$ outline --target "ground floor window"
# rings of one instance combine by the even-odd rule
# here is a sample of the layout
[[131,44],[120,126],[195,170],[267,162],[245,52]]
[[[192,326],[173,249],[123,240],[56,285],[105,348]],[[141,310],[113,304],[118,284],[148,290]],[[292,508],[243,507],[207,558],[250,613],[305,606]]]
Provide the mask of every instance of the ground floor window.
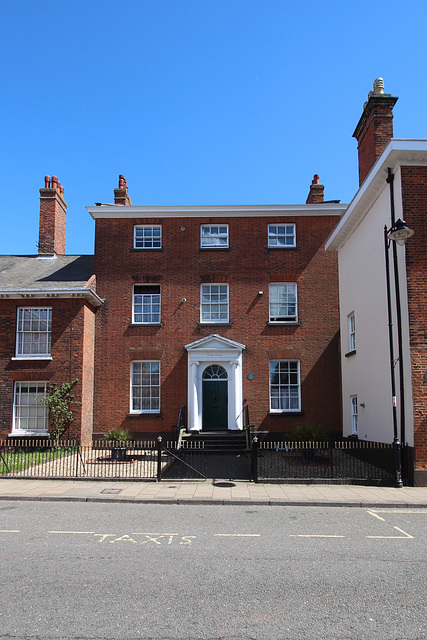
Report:
[[355,396],[351,396],[351,420],[352,434],[357,436],[358,432],[358,403],[357,396],[353,395]]
[[22,432],[27,431],[37,433],[41,432],[48,433],[48,409],[43,399],[46,395],[47,382],[15,382],[14,395],[14,405],[13,432],[17,431]]
[[272,360],[270,363],[270,411],[274,412],[301,411],[300,388],[300,363],[296,360]]
[[160,362],[154,361],[133,361],[131,367],[131,412],[137,412],[158,413],[160,410]]

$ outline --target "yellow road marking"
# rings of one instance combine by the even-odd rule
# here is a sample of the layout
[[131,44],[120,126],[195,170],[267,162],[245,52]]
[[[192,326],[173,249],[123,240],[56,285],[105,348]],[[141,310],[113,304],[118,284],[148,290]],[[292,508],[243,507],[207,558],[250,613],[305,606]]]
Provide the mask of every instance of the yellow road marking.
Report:
[[92,535],[96,533],[92,531],[58,531],[50,530],[52,531],[48,531],[48,533],[57,534],[85,534]]
[[372,511],[368,510],[368,514],[369,514],[374,517],[381,521],[384,521],[385,523],[385,519],[381,517],[376,513]]
[[[388,509],[379,509],[375,510],[375,514],[376,513],[401,514],[418,514],[427,515],[427,509],[418,510],[404,509],[397,509],[392,508]],[[373,512],[374,512],[374,510],[368,510]]]
[[393,528],[403,534],[405,535],[401,536],[366,536],[367,538],[376,539],[414,539],[414,536],[411,535],[396,526],[393,526]]
[[289,537],[310,538],[344,538],[347,536],[337,535],[333,535],[313,534],[290,534]]
[[0,530],[0,533],[16,533],[20,532],[20,530]]
[[219,537],[259,537],[262,535],[260,534],[224,534],[218,533],[220,534],[214,534],[214,536]]

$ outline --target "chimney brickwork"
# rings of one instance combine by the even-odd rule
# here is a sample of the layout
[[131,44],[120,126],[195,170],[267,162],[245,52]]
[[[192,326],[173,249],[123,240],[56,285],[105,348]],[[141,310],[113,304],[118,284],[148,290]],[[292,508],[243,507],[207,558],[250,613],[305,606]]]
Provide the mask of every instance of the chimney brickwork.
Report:
[[65,255],[66,220],[67,204],[63,198],[64,188],[61,184],[56,176],[45,176],[45,184],[44,188],[40,189],[40,213],[39,232],[38,255]]
[[123,175],[119,175],[119,184],[118,188],[114,189],[114,201],[116,205],[132,206],[132,202],[129,196],[128,191],[128,187],[126,179]]
[[359,186],[362,184],[375,162],[393,136],[393,108],[398,98],[384,93],[384,83],[381,77],[375,80],[373,90],[369,92],[368,101],[365,103],[363,113],[353,134],[358,142],[359,172]]
[[324,185],[319,184],[319,175],[315,174],[312,181],[307,199],[305,204],[316,204],[324,202]]

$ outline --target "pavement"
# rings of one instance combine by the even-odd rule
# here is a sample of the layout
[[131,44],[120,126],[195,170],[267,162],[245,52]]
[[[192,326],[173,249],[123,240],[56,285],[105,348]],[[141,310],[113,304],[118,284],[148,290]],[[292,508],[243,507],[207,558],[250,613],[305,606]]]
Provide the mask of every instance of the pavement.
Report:
[[334,484],[288,484],[258,483],[212,479],[204,481],[164,481],[160,482],[108,480],[50,480],[6,478],[0,480],[0,500],[58,501],[63,502],[110,502],[144,504],[244,505],[356,507],[427,508],[427,487],[409,487],[397,488]]

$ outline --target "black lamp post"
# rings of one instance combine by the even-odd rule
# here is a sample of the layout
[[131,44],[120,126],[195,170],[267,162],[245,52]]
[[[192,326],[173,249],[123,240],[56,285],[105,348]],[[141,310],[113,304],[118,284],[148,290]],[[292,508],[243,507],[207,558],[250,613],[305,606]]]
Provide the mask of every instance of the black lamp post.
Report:
[[[401,219],[394,221],[394,201],[393,196],[391,200],[392,216],[392,225],[389,230],[385,225],[384,230],[387,300],[391,380],[393,427],[393,441],[395,468],[395,487],[403,487],[401,445],[399,438],[397,422],[397,404],[395,374],[395,364],[399,361],[401,413],[401,437],[404,442],[404,379],[402,347],[402,332],[401,309],[399,279],[397,258],[396,243],[400,245],[405,244],[406,240],[414,234],[413,230],[409,229]],[[390,273],[389,250],[391,242],[393,242],[393,258],[396,305],[396,313],[398,328],[398,349],[399,353],[397,361],[394,357],[393,325],[390,284]],[[394,176],[389,169],[389,176],[387,180],[392,186]]]

